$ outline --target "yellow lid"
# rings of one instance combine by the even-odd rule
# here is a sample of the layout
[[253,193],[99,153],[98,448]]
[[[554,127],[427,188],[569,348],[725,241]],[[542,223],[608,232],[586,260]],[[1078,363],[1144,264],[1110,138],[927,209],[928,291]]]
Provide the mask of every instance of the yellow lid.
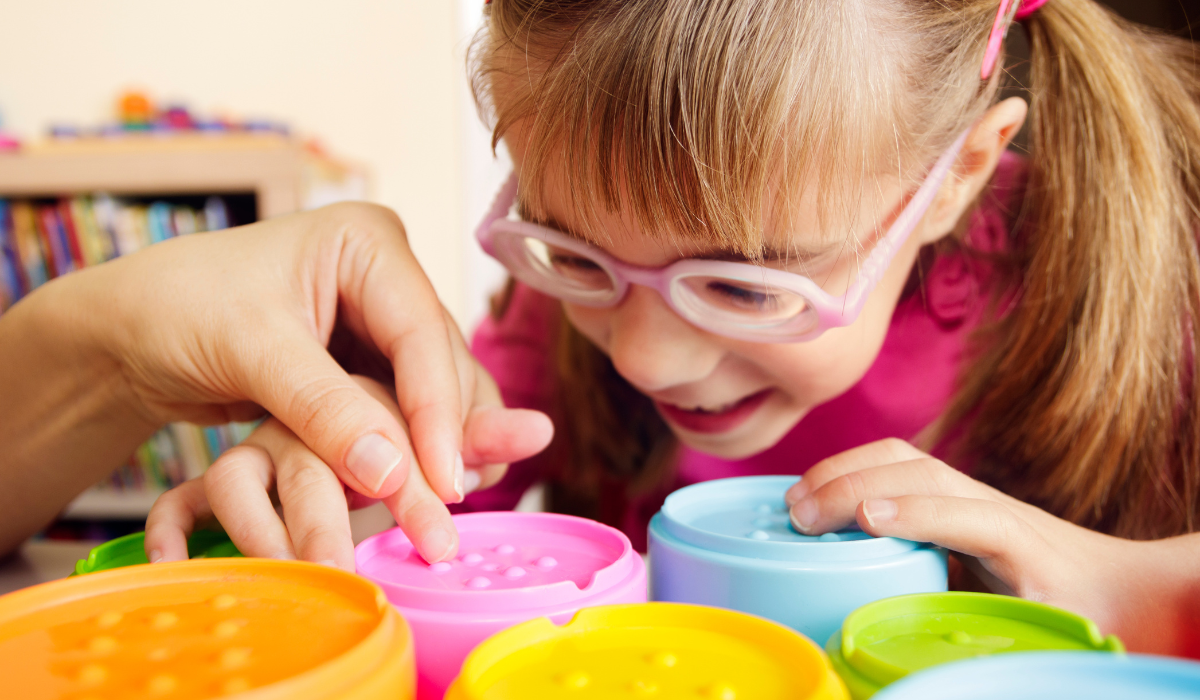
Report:
[[210,559],[122,568],[40,585],[0,597],[0,695],[27,700],[83,700],[244,698],[258,700],[411,699],[415,691],[414,659],[409,628],[375,585],[361,577],[328,567],[300,562],[253,559]]
[[465,661],[461,673],[449,690],[445,700],[524,700],[528,698],[695,698],[699,700],[773,700],[847,700],[848,693],[821,650],[807,638],[779,624],[739,612],[701,606],[666,603],[600,606],[582,610],[567,624],[560,627],[543,617],[498,633],[479,645]]

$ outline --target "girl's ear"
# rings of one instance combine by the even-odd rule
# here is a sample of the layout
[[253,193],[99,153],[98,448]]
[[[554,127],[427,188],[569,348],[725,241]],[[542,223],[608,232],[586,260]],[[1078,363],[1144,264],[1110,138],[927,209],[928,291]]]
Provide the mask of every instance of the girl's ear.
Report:
[[959,154],[956,165],[943,185],[928,215],[921,241],[923,245],[933,242],[950,233],[967,208],[972,204],[992,177],[1002,154],[1023,125],[1028,111],[1027,103],[1019,97],[1012,97],[993,105],[970,132]]

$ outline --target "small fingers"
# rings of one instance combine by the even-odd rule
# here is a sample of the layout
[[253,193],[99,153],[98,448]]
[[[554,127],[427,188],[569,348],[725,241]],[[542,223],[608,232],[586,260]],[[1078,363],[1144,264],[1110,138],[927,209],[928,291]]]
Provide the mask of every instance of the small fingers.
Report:
[[876,537],[887,536],[921,542],[930,542],[975,559],[1005,587],[1023,597],[1036,597],[1035,586],[1029,582],[1045,579],[1039,572],[1042,562],[1056,558],[1045,550],[1050,547],[1037,531],[1004,504],[992,500],[942,496],[910,496],[866,500],[858,507],[857,520],[864,531]]
[[413,543],[420,555],[429,563],[450,559],[457,553],[458,536],[448,509],[428,485],[423,476],[415,471],[396,494],[383,499],[399,526]]
[[790,507],[835,478],[852,472],[893,463],[904,462],[929,457],[924,453],[909,443],[897,438],[888,438],[851,449],[823,460],[808,470],[800,481],[789,489],[784,496],[786,501]]
[[853,523],[858,505],[866,499],[910,495],[940,495],[984,497],[986,487],[931,457],[923,456],[915,460],[849,471],[829,480],[791,505],[790,512],[793,526],[803,534],[815,535],[842,529]]
[[213,512],[239,550],[247,556],[286,559],[296,558],[289,536],[268,495],[274,481],[274,464],[268,452],[259,446],[243,444],[227,451],[208,469],[203,478],[205,492]]
[[327,466],[289,431],[286,437],[288,443],[272,450],[276,468],[277,490],[288,532],[295,552],[300,559],[338,567],[351,572],[355,569],[347,498],[341,482]]
[[188,481],[164,493],[155,502],[147,518],[144,545],[148,560],[152,563],[163,561],[182,561],[189,558],[187,540],[193,532],[197,522],[212,517],[212,511],[206,498],[202,479],[196,478]]

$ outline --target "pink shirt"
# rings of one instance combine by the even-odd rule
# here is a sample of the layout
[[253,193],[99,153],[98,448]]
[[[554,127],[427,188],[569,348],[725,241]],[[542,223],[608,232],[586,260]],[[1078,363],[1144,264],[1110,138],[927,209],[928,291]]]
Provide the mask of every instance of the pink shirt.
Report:
[[[776,446],[741,460],[725,460],[684,447],[677,468],[677,486],[724,477],[773,474],[801,474],[822,459],[863,444],[889,437],[911,440],[943,412],[953,394],[965,358],[968,335],[983,321],[989,297],[990,266],[981,257],[961,253],[939,256],[923,276],[923,285],[899,301],[879,355],[862,379],[842,395],[812,410]],[[504,317],[485,320],[475,332],[471,350],[498,383],[506,405],[550,411],[554,404],[553,340],[559,302],[520,284]],[[994,179],[991,193],[972,214],[966,238],[971,249],[988,254],[1008,250],[1010,233],[1025,174],[1024,160],[1010,153],[1003,156]],[[470,496],[457,510],[512,509],[526,489],[540,478],[544,468],[537,457],[513,465],[500,485]],[[620,524],[637,544],[645,542],[645,523],[659,504],[639,504],[628,511]]]

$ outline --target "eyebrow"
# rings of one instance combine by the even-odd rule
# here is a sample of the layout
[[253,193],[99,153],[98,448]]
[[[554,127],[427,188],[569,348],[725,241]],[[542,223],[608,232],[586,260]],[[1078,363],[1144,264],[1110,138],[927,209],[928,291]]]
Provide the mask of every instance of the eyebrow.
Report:
[[[728,249],[716,249],[702,252],[688,257],[694,259],[735,262],[774,262],[803,263],[823,256],[843,246],[839,243],[832,242],[828,244],[814,249],[800,249],[786,250],[765,244],[761,249],[761,256],[757,261],[740,251]],[[551,216],[535,217],[527,216],[528,212],[518,204],[517,213],[522,219],[559,232],[585,243],[591,244],[586,238],[571,228],[562,224]]]

